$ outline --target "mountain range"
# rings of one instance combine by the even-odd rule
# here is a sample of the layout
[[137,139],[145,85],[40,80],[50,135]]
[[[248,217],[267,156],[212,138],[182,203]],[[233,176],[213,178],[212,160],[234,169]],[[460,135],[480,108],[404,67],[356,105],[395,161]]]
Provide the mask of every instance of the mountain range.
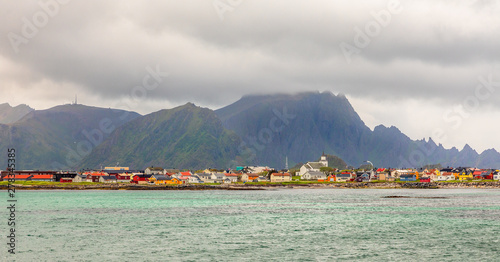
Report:
[[[134,112],[77,105],[64,105],[45,110],[29,110],[16,120],[12,113],[12,107],[0,105],[0,120],[4,121],[0,126],[0,150],[5,153],[8,147],[15,147],[18,152],[17,167],[21,169],[71,169],[96,168],[118,164],[129,166],[134,169],[143,169],[149,166],[162,166],[166,168],[194,169],[207,168],[226,168],[238,165],[266,165],[280,169],[285,167],[285,159],[288,158],[289,166],[315,160],[323,153],[339,157],[338,163],[355,166],[363,165],[368,159],[377,167],[416,167],[439,163],[443,166],[468,166],[489,168],[500,167],[500,153],[493,149],[487,150],[480,154],[467,145],[461,150],[455,148],[447,149],[431,140],[412,140],[395,127],[376,126],[373,131],[366,126],[344,95],[335,95],[329,92],[310,92],[297,94],[255,95],[244,97],[232,104],[217,110],[198,107],[191,103],[171,109],[166,109],[143,116]],[[0,166],[6,166],[6,159],[0,158]]]
[[0,124],[9,124],[14,123],[21,119],[24,116],[34,110],[35,109],[33,109],[26,105],[19,105],[15,107],[11,107],[8,103],[3,103],[5,104],[0,104]]

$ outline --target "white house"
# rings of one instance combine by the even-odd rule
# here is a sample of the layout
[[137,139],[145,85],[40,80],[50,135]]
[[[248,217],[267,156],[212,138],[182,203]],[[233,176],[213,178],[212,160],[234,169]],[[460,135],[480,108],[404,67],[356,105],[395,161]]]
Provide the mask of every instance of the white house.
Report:
[[191,175],[193,176],[189,176],[188,179],[188,183],[203,183],[203,181],[196,175]]
[[454,175],[450,173],[451,174],[443,174],[437,177],[437,181],[451,181],[455,180],[455,176]]
[[299,176],[303,179],[308,179],[303,177],[307,172],[320,172],[320,168],[323,167],[328,167],[328,162],[326,157],[327,156],[323,154],[319,162],[308,162],[301,167],[298,173]]
[[315,171],[307,171],[301,178],[305,180],[326,180],[327,176],[323,172]]
[[145,170],[145,174],[149,175],[153,175],[155,174],[160,175],[164,175],[166,174],[166,170],[160,167],[149,167]]

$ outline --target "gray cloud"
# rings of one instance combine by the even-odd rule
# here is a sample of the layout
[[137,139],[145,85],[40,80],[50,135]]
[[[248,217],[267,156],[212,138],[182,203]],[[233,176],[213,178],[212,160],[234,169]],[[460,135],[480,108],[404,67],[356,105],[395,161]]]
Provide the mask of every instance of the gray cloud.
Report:
[[[442,115],[450,104],[459,104],[474,93],[479,77],[491,74],[499,82],[500,36],[496,33],[500,30],[499,4],[495,1],[480,0],[457,3],[450,1],[401,1],[402,11],[398,14],[391,14],[389,25],[380,27],[380,32],[369,39],[370,43],[351,56],[352,62],[348,63],[339,45],[344,42],[355,46],[356,28],[365,31],[366,25],[375,20],[373,14],[387,9],[389,1],[337,1],[321,0],[303,1],[279,0],[270,2],[262,0],[243,1],[220,19],[212,0],[150,1],[146,4],[135,1],[72,1],[60,6],[58,10],[28,43],[18,45],[19,53],[15,52],[9,40],[9,33],[21,35],[25,19],[32,22],[36,15],[44,10],[37,2],[18,2],[3,1],[0,6],[2,16],[0,26],[0,80],[3,84],[0,95],[11,97],[4,102],[28,103],[35,107],[42,107],[70,99],[77,93],[90,104],[106,106],[130,99],[131,93],[147,73],[146,68],[159,66],[171,75],[156,89],[148,92],[146,100],[152,102],[146,107],[135,106],[142,113],[190,101],[215,108],[225,105],[246,94],[324,90],[344,93],[362,100],[374,107],[395,100],[413,99],[424,103],[430,99],[436,104],[435,115]],[[480,101],[488,110],[499,111],[500,92],[495,92],[490,98]],[[392,114],[374,118],[372,122],[387,123],[396,117]],[[29,97],[33,101],[20,101]]]

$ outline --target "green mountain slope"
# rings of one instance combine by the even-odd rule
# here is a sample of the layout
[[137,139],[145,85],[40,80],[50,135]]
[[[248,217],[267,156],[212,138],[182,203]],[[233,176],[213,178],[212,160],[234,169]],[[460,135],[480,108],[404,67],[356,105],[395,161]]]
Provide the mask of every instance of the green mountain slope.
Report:
[[234,165],[233,161],[237,156],[237,150],[240,140],[234,133],[224,129],[220,121],[212,110],[198,107],[189,103],[183,106],[168,110],[162,110],[136,119],[119,128],[103,143],[92,152],[81,164],[80,168],[96,168],[102,165],[109,165],[119,162],[136,169],[143,169],[149,166],[161,166],[167,168],[195,169],[211,167],[216,168],[224,168]]
[[[0,152],[7,152],[7,148],[12,147],[17,150],[17,169],[72,169],[99,144],[106,139],[113,130],[127,122],[139,116],[139,114],[125,111],[92,107],[81,105],[62,105],[50,109],[31,112],[15,123],[7,125],[0,125]],[[6,156],[0,159],[0,166],[6,166]]]

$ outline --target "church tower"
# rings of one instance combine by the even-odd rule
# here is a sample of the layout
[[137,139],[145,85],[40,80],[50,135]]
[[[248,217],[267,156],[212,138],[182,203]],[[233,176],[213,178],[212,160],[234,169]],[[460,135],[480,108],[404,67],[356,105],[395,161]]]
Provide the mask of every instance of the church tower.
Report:
[[320,159],[319,163],[320,163],[326,167],[328,167],[328,163],[326,155],[324,153],[324,151]]

